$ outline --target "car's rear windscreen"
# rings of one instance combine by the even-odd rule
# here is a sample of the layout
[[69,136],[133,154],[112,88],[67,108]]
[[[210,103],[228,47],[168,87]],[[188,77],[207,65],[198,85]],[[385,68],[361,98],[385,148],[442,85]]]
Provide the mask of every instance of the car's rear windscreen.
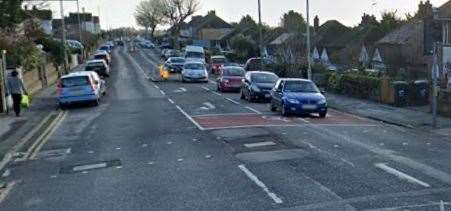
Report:
[[61,82],[62,87],[70,87],[83,86],[90,85],[88,76],[77,76],[79,77],[74,77],[66,78],[62,79],[62,84]]

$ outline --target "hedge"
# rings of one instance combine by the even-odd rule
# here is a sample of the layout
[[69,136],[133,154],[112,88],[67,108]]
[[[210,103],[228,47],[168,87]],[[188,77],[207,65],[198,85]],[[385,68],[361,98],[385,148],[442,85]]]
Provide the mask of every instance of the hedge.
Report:
[[358,73],[351,73],[343,74],[331,73],[329,77],[328,84],[328,88],[332,91],[354,97],[363,98],[368,99],[379,100],[380,95],[381,79],[377,77],[367,75]]

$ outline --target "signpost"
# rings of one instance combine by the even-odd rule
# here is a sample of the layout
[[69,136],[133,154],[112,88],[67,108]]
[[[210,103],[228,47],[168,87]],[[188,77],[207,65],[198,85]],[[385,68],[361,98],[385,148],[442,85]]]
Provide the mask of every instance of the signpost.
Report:
[[437,127],[437,100],[439,89],[438,84],[439,72],[438,53],[438,44],[435,44],[433,58],[432,70],[431,73],[433,94],[432,99],[432,112],[433,116],[432,121],[432,127],[435,128]]

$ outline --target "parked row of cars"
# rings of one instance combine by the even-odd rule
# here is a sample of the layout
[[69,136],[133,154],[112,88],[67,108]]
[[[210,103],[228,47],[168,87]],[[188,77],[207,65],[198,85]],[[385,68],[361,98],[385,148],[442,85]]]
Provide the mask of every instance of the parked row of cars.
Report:
[[110,68],[112,61],[111,55],[115,46],[113,42],[108,42],[99,48],[86,63],[84,66],[84,70],[70,73],[61,77],[58,82],[57,87],[57,95],[59,106],[63,108],[69,105],[79,103],[85,103],[90,102],[97,106],[100,102],[102,96],[106,95],[107,90],[105,78],[110,77]]

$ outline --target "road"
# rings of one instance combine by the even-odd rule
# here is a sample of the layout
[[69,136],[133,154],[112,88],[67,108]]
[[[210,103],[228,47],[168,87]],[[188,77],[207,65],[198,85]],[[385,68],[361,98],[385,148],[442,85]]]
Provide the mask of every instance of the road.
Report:
[[159,56],[148,50],[132,53],[117,47],[113,55],[112,77],[108,80],[109,92],[98,107],[83,106],[67,110],[63,119],[35,157],[9,165],[4,178],[12,184],[6,196],[1,199],[0,210],[376,210],[380,209],[399,210],[440,210],[440,201],[444,202],[445,210],[451,210],[451,148],[451,142],[442,137],[419,131],[385,124],[331,109],[327,119],[311,117],[295,117],[281,118],[279,114],[270,112],[267,104],[259,103],[250,104],[240,99],[238,93],[217,93],[214,80],[207,84],[185,84],[174,80],[163,82],[152,82],[148,77],[153,75]]

